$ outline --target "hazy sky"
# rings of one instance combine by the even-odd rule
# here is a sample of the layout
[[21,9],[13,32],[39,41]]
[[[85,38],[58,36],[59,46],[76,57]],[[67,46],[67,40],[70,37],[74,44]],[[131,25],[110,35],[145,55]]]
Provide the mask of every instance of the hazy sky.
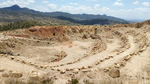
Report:
[[28,8],[40,11],[47,12],[58,11],[67,12],[75,14],[80,14],[84,13],[91,14],[105,14],[111,16],[113,16],[125,19],[150,19],[150,0],[0,0],[0,8],[10,6],[16,4],[17,4],[22,7],[28,7]]

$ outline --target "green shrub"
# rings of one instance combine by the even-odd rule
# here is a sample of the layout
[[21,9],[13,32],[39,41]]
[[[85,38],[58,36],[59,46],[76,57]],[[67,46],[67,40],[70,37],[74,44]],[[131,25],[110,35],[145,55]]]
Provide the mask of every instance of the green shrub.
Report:
[[1,24],[0,29],[0,31],[4,31],[17,29],[21,29],[28,28],[34,26],[40,26],[44,25],[40,23],[35,21],[18,21],[20,22],[15,22],[7,24],[2,26]]
[[80,82],[76,79],[72,79],[71,82],[71,84],[78,84]]

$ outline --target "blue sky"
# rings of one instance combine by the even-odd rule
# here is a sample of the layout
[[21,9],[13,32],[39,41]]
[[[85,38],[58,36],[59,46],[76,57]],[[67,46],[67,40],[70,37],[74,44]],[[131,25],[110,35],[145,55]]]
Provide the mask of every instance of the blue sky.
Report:
[[68,12],[74,14],[80,14],[84,13],[91,14],[101,14],[101,15],[105,14],[111,16],[113,16],[125,19],[143,19],[145,20],[150,19],[150,0],[0,0],[0,7],[7,7],[12,5],[17,4],[22,7],[27,7],[31,9],[38,10],[36,11],[50,12],[57,11]]

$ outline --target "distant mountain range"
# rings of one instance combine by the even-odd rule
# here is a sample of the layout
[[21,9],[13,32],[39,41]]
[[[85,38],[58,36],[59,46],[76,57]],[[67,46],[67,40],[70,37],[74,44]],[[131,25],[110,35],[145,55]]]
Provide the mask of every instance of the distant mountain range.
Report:
[[0,8],[0,22],[2,23],[6,23],[20,21],[29,20],[33,20],[37,21],[46,25],[81,25],[79,24],[84,25],[93,25],[98,24],[102,25],[115,24],[126,24],[129,22],[127,21],[126,20],[114,17],[105,15],[101,15],[85,14],[73,14],[62,12],[41,12],[37,11],[27,8],[22,8],[17,5],[14,5],[10,7]]

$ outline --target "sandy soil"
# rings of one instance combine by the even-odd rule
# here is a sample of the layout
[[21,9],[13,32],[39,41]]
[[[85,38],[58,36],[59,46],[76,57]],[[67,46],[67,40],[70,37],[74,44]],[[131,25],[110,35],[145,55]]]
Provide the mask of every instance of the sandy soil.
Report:
[[[115,68],[119,69],[120,73],[120,77],[118,77],[118,80],[122,80],[125,82],[122,84],[133,84],[129,82],[143,80],[138,83],[143,83],[142,81],[145,79],[150,79],[148,74],[150,70],[146,67],[150,67],[150,57],[149,53],[150,49],[150,25],[144,25],[143,27],[139,28],[132,27],[128,27],[124,28],[125,27],[107,28],[103,28],[99,27],[97,35],[93,35],[94,29],[90,29],[93,27],[88,25],[89,29],[87,29],[87,26],[83,26],[78,27],[74,35],[73,29],[66,29],[64,34],[64,29],[60,29],[56,34],[50,34],[50,35],[44,31],[41,35],[38,31],[34,34],[40,36],[39,38],[33,34],[31,34],[30,38],[25,38],[20,36],[16,38],[17,35],[11,35],[15,34],[14,31],[5,33],[5,32],[0,33],[0,43],[6,42],[6,45],[13,54],[0,54],[0,75],[2,75],[6,71],[13,72],[13,71],[22,73],[24,75],[20,78],[25,81],[34,72],[40,73],[40,75],[36,74],[41,78],[46,74],[50,77],[53,78],[54,84],[68,84],[71,78],[75,78],[79,80],[80,84],[84,84],[83,80],[88,80],[96,84],[101,84],[105,80],[114,80],[116,79],[108,75],[111,70]],[[13,39],[13,44],[7,44],[8,39]],[[82,29],[86,28],[84,33],[78,32]],[[62,39],[60,34],[57,35],[60,31],[64,37]],[[52,30],[56,31],[57,30],[51,29],[49,33],[53,32]],[[26,34],[30,34],[31,32],[29,30]],[[14,45],[16,47],[11,47],[10,45]],[[43,40],[43,38],[44,33],[46,33]],[[64,38],[66,38],[66,41],[62,40]],[[52,36],[52,39],[48,39]],[[20,30],[23,31],[27,31],[27,30]],[[58,39],[53,39],[55,37]],[[2,69],[5,71],[1,71]],[[5,79],[8,77],[4,77]]]

